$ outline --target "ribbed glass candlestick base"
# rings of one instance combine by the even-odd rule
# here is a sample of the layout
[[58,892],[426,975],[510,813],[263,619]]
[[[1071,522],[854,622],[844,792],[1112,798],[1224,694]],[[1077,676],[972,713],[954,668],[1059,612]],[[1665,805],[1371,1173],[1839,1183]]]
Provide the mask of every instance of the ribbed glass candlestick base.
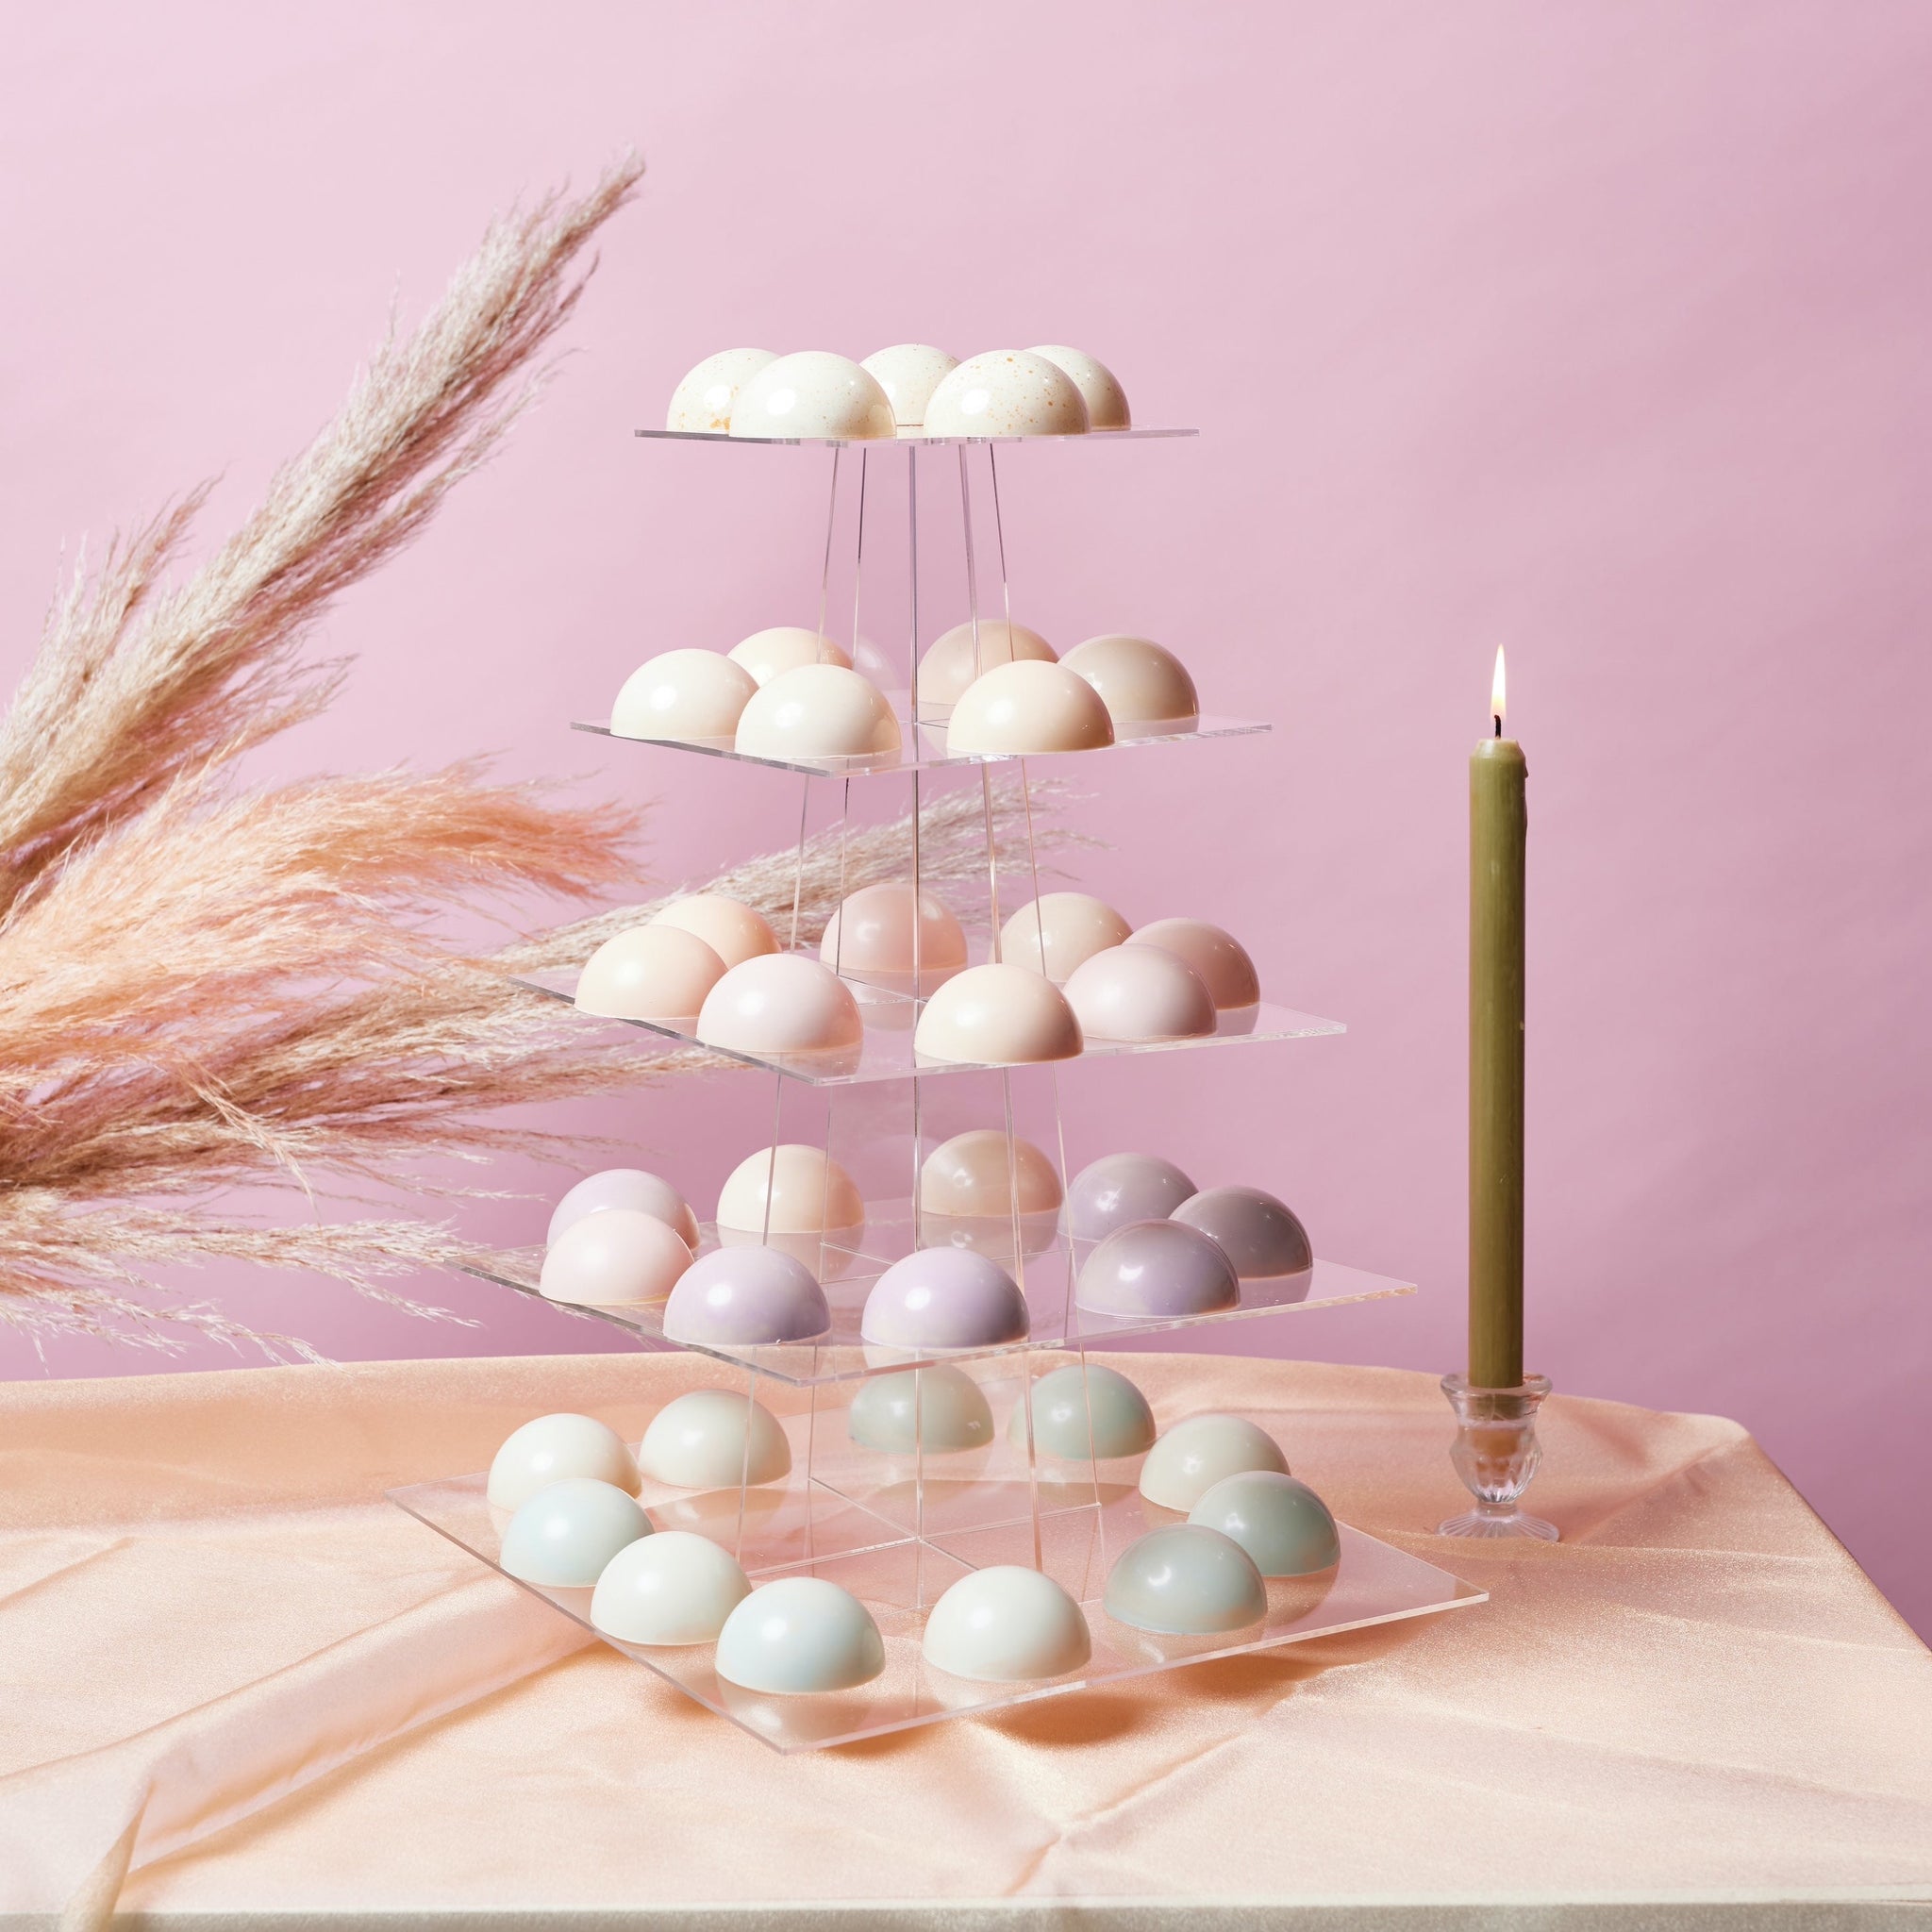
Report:
[[1540,1465],[1541,1452],[1536,1437],[1536,1414],[1553,1386],[1545,1376],[1527,1376],[1519,1388],[1500,1390],[1473,1388],[1464,1376],[1450,1374],[1441,1383],[1457,1415],[1459,1429],[1450,1457],[1459,1477],[1475,1500],[1475,1508],[1441,1523],[1440,1534],[1468,1538],[1526,1538],[1553,1541],[1560,1536],[1555,1524],[1522,1510],[1519,1501]]

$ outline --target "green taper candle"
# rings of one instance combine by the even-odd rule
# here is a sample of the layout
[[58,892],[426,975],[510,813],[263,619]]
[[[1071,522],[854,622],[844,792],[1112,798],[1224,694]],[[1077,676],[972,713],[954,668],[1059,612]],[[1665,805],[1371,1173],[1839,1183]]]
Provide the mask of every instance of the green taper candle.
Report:
[[1523,1381],[1524,968],[1526,763],[1520,744],[1503,737],[1504,658],[1498,649],[1492,696],[1493,735],[1480,741],[1471,758],[1469,1237],[1469,1380],[1475,1388],[1514,1389]]

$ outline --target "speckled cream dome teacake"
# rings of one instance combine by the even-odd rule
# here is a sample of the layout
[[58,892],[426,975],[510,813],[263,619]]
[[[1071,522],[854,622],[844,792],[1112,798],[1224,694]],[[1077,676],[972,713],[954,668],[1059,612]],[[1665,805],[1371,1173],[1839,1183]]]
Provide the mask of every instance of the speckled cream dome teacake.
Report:
[[866,440],[896,436],[892,405],[876,380],[857,362],[827,351],[808,350],[779,357],[756,372],[739,391],[731,412],[731,436],[773,439],[824,438]]
[[1131,416],[1125,392],[1114,374],[1096,358],[1076,348],[1055,344],[1035,346],[1027,353],[1047,360],[1063,370],[1078,388],[1087,406],[1091,430],[1117,430],[1131,427]]
[[891,400],[901,434],[919,430],[929,400],[941,381],[958,365],[958,359],[946,351],[929,344],[901,343],[876,351],[863,359],[860,366],[876,379]]
[[723,435],[729,432],[732,410],[741,389],[760,370],[778,358],[774,351],[753,348],[724,350],[703,359],[687,374],[674,391],[667,415],[666,428],[675,432]]
[[1085,433],[1089,426],[1087,406],[1074,380],[1052,361],[1022,350],[997,350],[972,357],[953,370],[936,388],[926,406],[923,431],[928,436],[996,438]]

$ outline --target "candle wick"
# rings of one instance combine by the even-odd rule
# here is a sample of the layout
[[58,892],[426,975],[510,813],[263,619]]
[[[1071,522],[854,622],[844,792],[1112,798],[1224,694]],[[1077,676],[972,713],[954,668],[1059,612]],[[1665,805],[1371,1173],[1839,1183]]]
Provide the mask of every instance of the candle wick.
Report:
[[1493,720],[1493,734],[1498,740],[1501,736],[1503,722],[1500,714],[1492,714]]

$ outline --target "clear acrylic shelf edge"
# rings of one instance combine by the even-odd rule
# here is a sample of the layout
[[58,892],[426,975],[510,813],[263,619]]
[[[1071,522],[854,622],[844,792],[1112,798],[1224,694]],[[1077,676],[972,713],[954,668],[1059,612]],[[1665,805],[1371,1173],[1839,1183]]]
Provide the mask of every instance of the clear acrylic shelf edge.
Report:
[[[1010,1064],[943,1060],[919,1055],[913,1046],[917,1001],[853,982],[866,1024],[857,1047],[794,1054],[758,1054],[715,1046],[668,1024],[582,1012],[575,1004],[575,972],[513,975],[512,983],[569,1008],[584,1024],[621,1026],[671,1046],[694,1049],[735,1064],[760,1069],[809,1086],[832,1087],[961,1074],[1022,1071]],[[1222,1013],[1215,1034],[1138,1041],[1089,1041],[1083,1052],[1070,1059],[1041,1064],[1066,1068],[1091,1060],[1344,1035],[1346,1024],[1265,1002]]]
[[881,448],[922,449],[982,445],[1041,444],[1069,445],[1134,441],[1192,439],[1201,433],[1193,427],[1158,427],[1094,430],[1060,435],[988,436],[928,436],[919,432],[874,438],[733,436],[728,432],[701,432],[645,427],[633,430],[635,438],[676,442],[768,446],[874,449]]
[[[1024,1338],[977,1348],[925,1354],[865,1343],[859,1331],[865,1299],[884,1269],[912,1248],[909,1217],[902,1204],[871,1205],[866,1228],[847,1234],[853,1246],[834,1246],[834,1237],[778,1237],[773,1241],[804,1261],[820,1279],[831,1309],[832,1328],[811,1341],[770,1344],[696,1344],[665,1336],[662,1303],[600,1307],[548,1301],[567,1313],[606,1322],[646,1350],[678,1349],[798,1387],[855,1381],[934,1363],[957,1364],[1048,1351],[1074,1352],[1154,1336],[1413,1295],[1417,1285],[1318,1258],[1303,1275],[1242,1283],[1242,1301],[1234,1307],[1183,1316],[1137,1318],[1103,1314],[1078,1307],[1074,1291],[1080,1262],[1094,1243],[1070,1241],[1048,1228],[1035,1246],[1032,1231],[1022,1228],[1019,1265],[1004,1241],[982,1239],[971,1244],[1003,1262],[1018,1277],[1029,1308],[1030,1329]],[[481,1279],[540,1301],[541,1250],[509,1250],[467,1271]],[[718,1229],[706,1223],[698,1253],[720,1246]],[[943,1218],[926,1216],[922,1236],[930,1236]],[[756,1235],[725,1235],[724,1241],[757,1242]]]
[[1269,733],[1274,728],[1269,723],[1202,714],[1184,729],[1147,727],[1124,731],[1111,745],[1086,752],[954,754],[944,748],[943,730],[928,719],[912,728],[901,694],[892,694],[903,733],[919,746],[909,758],[903,749],[868,757],[783,759],[740,752],[724,739],[658,739],[635,737],[614,731],[608,721],[574,721],[572,729],[626,743],[652,746],[811,776],[849,778],[1027,762],[1045,758],[1088,758],[1161,744],[1179,744]]

